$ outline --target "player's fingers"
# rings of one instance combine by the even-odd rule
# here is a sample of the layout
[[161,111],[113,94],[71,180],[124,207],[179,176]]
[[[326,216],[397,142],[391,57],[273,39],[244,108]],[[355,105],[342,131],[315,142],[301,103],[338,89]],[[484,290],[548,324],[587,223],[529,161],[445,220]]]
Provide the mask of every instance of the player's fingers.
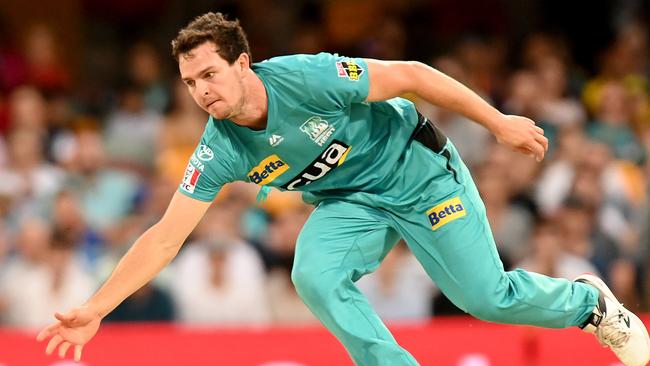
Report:
[[46,354],[48,355],[52,354],[52,353],[56,347],[60,344],[63,339],[60,335],[57,334],[50,340],[46,348]]
[[548,144],[549,146],[548,140],[545,136],[541,135],[536,135],[536,137],[535,138],[538,143],[541,144],[544,150],[544,152],[548,151]]
[[536,140],[531,144],[530,149],[532,151],[535,158],[537,162],[541,162],[544,158],[545,150],[542,144]]
[[516,150],[516,151],[523,154],[532,156],[534,155],[532,151],[529,148],[525,147],[518,147],[514,149]]
[[39,332],[40,333],[36,336],[37,341],[41,341],[55,334],[60,326],[60,323],[57,322],[48,326]]
[[535,131],[543,135],[544,134],[544,130],[538,126],[534,126]]
[[64,341],[59,347],[59,349],[58,354],[60,358],[64,358],[69,348],[72,344],[66,341]]
[[83,347],[83,345],[75,345],[74,352],[74,360],[78,363],[81,359]]
[[69,322],[73,321],[76,317],[76,315],[71,312],[65,313],[61,313],[57,312],[56,311],[55,316],[59,321],[64,322]]

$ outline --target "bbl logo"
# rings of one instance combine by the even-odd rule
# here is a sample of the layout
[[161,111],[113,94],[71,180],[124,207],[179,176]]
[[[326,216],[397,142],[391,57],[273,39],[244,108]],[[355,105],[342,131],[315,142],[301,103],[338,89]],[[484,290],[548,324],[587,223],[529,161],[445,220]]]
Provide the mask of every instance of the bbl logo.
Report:
[[322,146],[328,140],[335,130],[335,128],[322,118],[317,116],[311,117],[300,126],[300,130],[308,135],[312,141],[314,141],[317,145]]
[[251,182],[260,185],[265,185],[270,183],[289,169],[289,165],[284,162],[275,154],[271,155],[263,160],[247,174]]
[[459,218],[466,216],[466,212],[464,206],[459,197],[455,197],[431,208],[427,213],[431,226],[434,231],[448,223]]
[[357,65],[357,63],[353,60],[344,61],[336,62],[337,73],[339,77],[346,77],[352,81],[358,81],[360,77],[364,72],[364,69]]

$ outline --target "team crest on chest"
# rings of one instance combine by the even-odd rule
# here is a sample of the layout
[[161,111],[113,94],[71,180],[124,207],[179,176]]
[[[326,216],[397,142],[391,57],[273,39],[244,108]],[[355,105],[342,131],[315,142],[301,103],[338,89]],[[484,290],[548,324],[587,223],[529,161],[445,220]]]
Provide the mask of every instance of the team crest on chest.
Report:
[[300,130],[308,135],[311,140],[319,146],[323,146],[323,145],[331,136],[336,129],[332,126],[327,121],[322,118],[318,116],[313,116],[308,119],[300,126]]

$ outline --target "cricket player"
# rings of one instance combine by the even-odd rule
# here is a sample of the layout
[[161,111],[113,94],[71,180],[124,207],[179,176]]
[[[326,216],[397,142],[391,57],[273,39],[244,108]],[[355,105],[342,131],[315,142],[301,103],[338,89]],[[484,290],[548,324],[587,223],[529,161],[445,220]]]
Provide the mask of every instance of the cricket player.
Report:
[[650,359],[649,335],[640,319],[623,307],[599,278],[584,274],[573,282],[519,270],[505,272],[497,253],[484,207],[470,175],[454,146],[433,123],[419,114],[412,103],[398,97],[408,91],[433,104],[461,114],[489,129],[501,144],[542,161],[548,144],[542,130],[526,117],[504,115],[457,81],[419,62],[385,61],[342,57],[328,53],[279,57],[253,64],[246,37],[238,22],[225,19],[221,13],[208,13],[194,19],[172,42],[173,54],[179,65],[180,75],[197,104],[210,114],[202,137],[188,163],[185,174],[162,219],[138,238],[103,286],[84,305],[56,315],[56,322],[42,330],[37,339],[50,339],[45,352],[57,351],[62,358],[73,345],[75,359],[79,361],[84,345],[95,335],[102,319],[123,300],[154,277],[175,255],[225,183],[244,180],[260,185],[263,193],[270,188],[303,192],[304,199],[316,206],[298,238],[292,279],[301,298],[324,325],[339,339],[357,365],[419,365],[412,355],[400,347],[354,283],[364,275],[375,270],[401,236],[430,276],[453,303],[468,313],[486,321],[556,328],[576,326],[594,334],[628,366],[644,366]]

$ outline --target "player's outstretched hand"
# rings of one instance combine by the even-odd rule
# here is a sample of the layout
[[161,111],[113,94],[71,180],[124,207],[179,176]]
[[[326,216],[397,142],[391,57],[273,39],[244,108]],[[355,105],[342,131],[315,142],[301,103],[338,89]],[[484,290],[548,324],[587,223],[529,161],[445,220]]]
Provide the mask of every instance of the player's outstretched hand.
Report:
[[50,340],[46,348],[46,354],[51,355],[58,346],[58,354],[60,358],[64,358],[66,353],[71,346],[74,346],[74,358],[79,363],[84,345],[96,334],[102,318],[99,313],[87,306],[82,306],[72,309],[65,313],[55,313],[55,316],[58,321],[44,328],[37,336],[37,341],[42,341],[49,338]]
[[498,142],[509,147],[515,151],[532,156],[540,163],[543,159],[545,154],[548,149],[548,140],[544,135],[544,130],[535,125],[534,121],[525,117],[513,115],[506,115],[495,131],[493,131]]

